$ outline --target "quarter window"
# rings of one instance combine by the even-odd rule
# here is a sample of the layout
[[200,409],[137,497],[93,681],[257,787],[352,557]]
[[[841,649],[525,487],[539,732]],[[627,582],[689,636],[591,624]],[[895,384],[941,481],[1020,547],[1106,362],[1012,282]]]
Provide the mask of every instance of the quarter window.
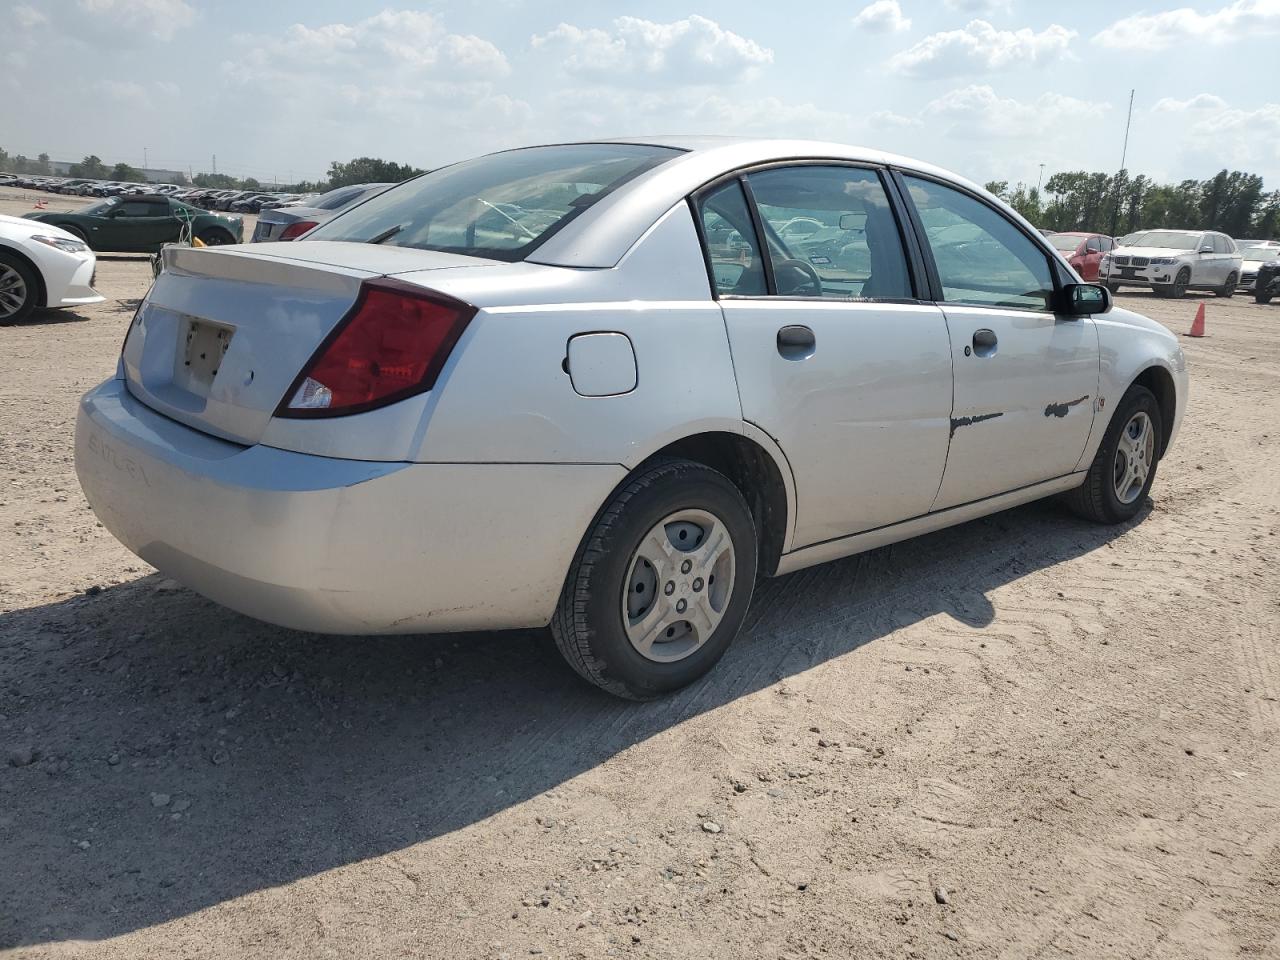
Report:
[[713,280],[718,295],[759,296],[767,292],[765,275],[755,231],[740,181],[736,179],[723,185],[704,197],[700,204],[700,218]]
[[909,194],[921,219],[941,282],[944,302],[1045,311],[1051,311],[1055,286],[1045,253],[1009,221],[990,207],[963,192],[926,180],[906,176]]
[[899,230],[879,175],[875,171],[857,168],[808,165],[762,171],[746,178],[766,235],[776,295],[836,298],[910,299],[913,293]]

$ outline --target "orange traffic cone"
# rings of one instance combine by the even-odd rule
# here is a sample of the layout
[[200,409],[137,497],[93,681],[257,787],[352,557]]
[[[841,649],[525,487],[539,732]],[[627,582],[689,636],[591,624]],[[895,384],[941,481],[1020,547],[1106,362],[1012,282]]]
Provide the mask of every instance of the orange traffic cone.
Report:
[[43,199],[40,199],[33,205],[33,209],[45,209],[47,206],[47,200]]
[[1190,330],[1186,336],[1200,338],[1206,336],[1205,329],[1205,306],[1203,301],[1199,306]]

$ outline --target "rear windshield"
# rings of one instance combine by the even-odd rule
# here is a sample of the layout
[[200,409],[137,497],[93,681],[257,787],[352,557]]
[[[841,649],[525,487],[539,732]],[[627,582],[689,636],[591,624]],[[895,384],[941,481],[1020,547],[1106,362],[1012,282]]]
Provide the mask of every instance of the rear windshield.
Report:
[[344,241],[371,242],[512,261],[518,261],[601,198],[628,181],[680,154],[673,148],[623,144],[576,144],[530,148],[493,154],[446,167],[396,186],[310,232],[306,241]]
[[1060,233],[1047,236],[1049,243],[1061,252],[1074,252],[1080,245],[1083,238],[1075,234],[1063,234]]

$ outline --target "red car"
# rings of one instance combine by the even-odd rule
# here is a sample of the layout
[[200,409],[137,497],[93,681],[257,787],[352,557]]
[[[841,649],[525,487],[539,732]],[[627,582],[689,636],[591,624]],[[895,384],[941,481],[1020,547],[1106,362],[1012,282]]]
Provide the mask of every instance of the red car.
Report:
[[1115,245],[1113,238],[1101,234],[1085,232],[1061,232],[1047,236],[1047,240],[1066,257],[1068,262],[1086,282],[1096,282],[1099,275],[1099,264],[1103,255],[1111,250]]

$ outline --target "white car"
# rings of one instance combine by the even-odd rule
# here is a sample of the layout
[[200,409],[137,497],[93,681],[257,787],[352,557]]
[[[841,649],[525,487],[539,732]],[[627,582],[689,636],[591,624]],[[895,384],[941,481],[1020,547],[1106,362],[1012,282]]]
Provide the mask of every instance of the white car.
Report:
[[[391,188],[294,241],[200,249],[173,247],[128,331],[116,375],[83,397],[76,427],[76,465],[84,493],[103,524],[141,558],[208,597],[256,617],[303,630],[358,634],[550,627],[566,659],[583,676],[620,696],[651,698],[691,682],[711,668],[742,625],[757,577],[786,573],[1059,493],[1095,521],[1117,523],[1137,517],[1186,407],[1187,376],[1178,340],[1159,323],[1115,307],[1103,286],[1084,284],[1035,228],[984,190],[926,163],[829,142],[679,138],[547,146],[507,151],[452,165]],[[822,230],[797,231],[799,217],[819,222]]]
[[83,241],[58,226],[0,214],[0,324],[24,320],[37,308],[67,307],[95,303],[106,299],[93,288],[96,256]]
[[1122,238],[1114,250],[1099,262],[1099,277],[1114,294],[1123,286],[1142,286],[1150,288],[1159,296],[1181,298],[1191,289],[1212,291],[1219,297],[1233,297],[1242,275],[1243,261],[1233,240],[1224,234],[1212,231],[1154,229],[1135,232]]
[[1235,241],[1243,261],[1240,282],[1240,289],[1250,291],[1254,289],[1259,269],[1263,264],[1280,259],[1280,241],[1240,239]]

